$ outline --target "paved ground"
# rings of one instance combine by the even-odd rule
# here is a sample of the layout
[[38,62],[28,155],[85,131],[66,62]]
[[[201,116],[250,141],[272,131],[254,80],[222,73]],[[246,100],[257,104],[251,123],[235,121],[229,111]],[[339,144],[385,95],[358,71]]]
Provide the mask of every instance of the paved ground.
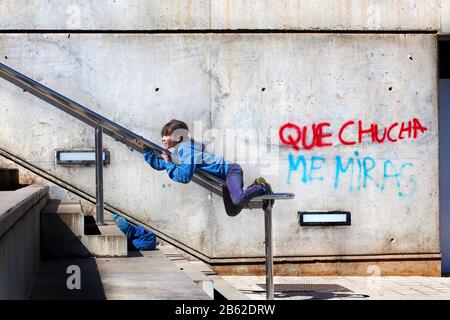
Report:
[[[375,300],[381,299],[394,300],[413,300],[417,299],[450,300],[450,277],[379,277],[373,276],[371,277],[274,277],[274,284],[335,284],[340,285],[350,290],[352,292],[275,292],[275,300],[282,300],[286,299],[293,300],[324,299],[329,300]],[[265,284],[265,276],[221,276],[224,279],[251,299],[258,300],[265,299],[265,292],[258,284]]]
[[[159,250],[140,252],[135,251],[125,258],[97,258],[75,259],[63,259],[46,261],[41,264],[32,293],[30,298],[35,300],[48,299],[52,300],[81,299],[108,300],[125,299],[136,300],[140,299],[185,300],[210,300],[209,296],[178,268]],[[72,265],[78,266],[80,270],[80,277],[81,289],[68,290],[67,284],[69,277],[75,273],[67,273],[67,268]]]

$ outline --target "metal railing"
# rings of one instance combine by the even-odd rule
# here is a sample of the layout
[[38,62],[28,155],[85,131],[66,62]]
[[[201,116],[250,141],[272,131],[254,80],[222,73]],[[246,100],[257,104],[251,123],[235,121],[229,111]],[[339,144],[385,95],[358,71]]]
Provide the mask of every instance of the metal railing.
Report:
[[[141,136],[87,108],[1,63],[0,64],[0,77],[41,99],[87,124],[95,129],[96,178],[96,200],[97,222],[100,225],[104,224],[103,168],[103,133],[126,145],[132,150],[136,150],[142,153],[149,148],[153,150],[157,155],[161,155],[162,151],[170,152],[157,145]],[[265,243],[266,265],[266,285],[267,299],[274,299],[273,272],[272,231],[272,205],[270,204],[264,209],[265,217]],[[208,173],[197,168],[194,173],[192,181],[222,197],[222,187],[226,184],[224,180]],[[283,200],[292,199],[296,196],[292,193],[274,193],[274,194],[258,196],[252,199],[247,208],[263,208],[263,204],[264,200]],[[143,150],[137,143],[137,141],[141,142],[145,147]]]

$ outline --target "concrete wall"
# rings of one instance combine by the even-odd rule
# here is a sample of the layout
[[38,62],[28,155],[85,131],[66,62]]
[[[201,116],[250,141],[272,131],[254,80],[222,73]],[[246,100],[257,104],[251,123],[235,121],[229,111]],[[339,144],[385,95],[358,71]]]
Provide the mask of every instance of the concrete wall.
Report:
[[[264,171],[264,162],[244,165],[247,183],[260,174],[268,175],[276,190],[296,192],[296,201],[277,204],[277,215],[274,222],[277,255],[299,255],[368,254],[438,252],[437,122],[436,43],[433,35],[347,35],[327,34],[303,35],[281,34],[259,35],[109,35],[76,34],[71,36],[56,34],[2,35],[0,44],[3,54],[2,61],[37,80],[148,138],[158,141],[160,127],[172,117],[183,118],[192,127],[195,121],[202,121],[206,128],[259,130],[260,142],[269,139],[276,166]],[[105,145],[111,152],[111,164],[105,170],[106,201],[154,225],[199,250],[214,256],[244,257],[262,255],[263,221],[260,213],[250,212],[233,219],[225,215],[221,201],[196,185],[175,184],[163,174],[152,171],[137,153],[130,153],[126,147],[106,138]],[[1,95],[2,146],[73,185],[94,194],[94,169],[56,166],[54,162],[54,148],[93,148],[94,131],[90,128],[3,81]],[[354,146],[336,145],[339,127],[348,120],[362,120],[366,129],[373,122],[385,127],[394,122],[407,121],[415,117],[429,130],[415,139],[408,139],[395,143],[373,144],[368,140]],[[298,152],[280,141],[277,130],[288,122],[303,126],[329,120],[335,146]],[[297,211],[335,209],[352,211],[353,226],[329,229],[299,228]],[[348,173],[335,185],[336,156],[340,156],[344,165],[351,159],[371,157],[375,167],[365,184],[358,180],[357,169],[353,181],[348,180]],[[312,178],[302,182],[302,166],[294,171],[292,166],[304,154],[310,169],[312,156],[324,158],[322,181]],[[407,164],[397,184],[396,179],[386,179],[384,175],[399,174],[400,167]],[[382,172],[387,159],[393,162],[392,172]],[[251,137],[237,137],[240,144],[253,143]],[[232,160],[233,155],[218,147],[217,151]],[[217,137],[216,145],[227,143]],[[33,65],[27,63],[28,57],[33,57]]]
[[0,300],[7,299],[28,299],[37,273],[40,261],[40,213],[47,201],[48,197],[48,186],[30,186],[14,191],[4,191],[0,192]]
[[[175,7],[163,1],[136,1],[97,1],[90,4],[70,1],[56,1],[49,5],[36,6],[37,1],[5,1],[0,6],[0,27],[5,30],[60,30],[56,33],[5,33],[0,36],[0,61],[139,134],[158,142],[161,125],[172,118],[182,118],[192,127],[201,122],[204,129],[216,129],[218,134],[210,147],[230,160],[238,160],[244,167],[246,185],[259,175],[267,176],[276,191],[296,192],[296,200],[275,205],[274,229],[275,255],[281,257],[320,257],[439,254],[437,71],[436,32],[448,33],[448,1],[398,1],[395,6],[389,1],[306,1],[189,1]],[[143,162],[143,157],[105,137],[105,147],[111,151],[111,164],[105,168],[105,201],[152,225],[178,240],[212,258],[234,260],[263,256],[263,217],[260,211],[246,211],[234,218],[226,217],[221,199],[193,184],[187,186],[175,183],[162,173],[155,172]],[[0,146],[94,196],[94,167],[63,167],[54,165],[54,149],[94,148],[94,130],[5,82],[0,80]],[[396,142],[375,143],[368,137],[353,146],[343,145],[338,138],[340,128],[347,120],[362,121],[365,129],[373,123],[379,126],[379,134],[394,123],[407,122],[416,117],[428,131]],[[329,121],[325,131],[332,134],[332,146],[296,150],[280,139],[279,130],[288,122],[302,127]],[[298,222],[298,211],[346,210],[352,212],[352,225],[348,227],[301,227]],[[255,33],[166,33],[162,30],[192,30],[225,29],[254,29]],[[258,29],[325,31],[330,33],[257,33]],[[156,33],[100,33],[106,30],[160,30]],[[345,139],[353,139],[357,133],[355,126],[346,129]],[[100,31],[96,33],[63,33],[73,29]],[[255,163],[249,160],[255,153],[261,156]],[[240,151],[233,150],[229,141],[235,141]],[[352,164],[345,173],[339,165]],[[395,31],[399,33],[376,33],[367,31]],[[244,153],[249,159],[234,159]],[[364,31],[360,33],[343,33],[350,30]]]
[[284,0],[280,1],[246,0],[183,1],[179,2],[156,0],[81,1],[61,0],[46,3],[36,0],[7,0],[0,3],[0,28],[12,30],[17,29],[54,29],[58,30],[69,29],[98,30],[175,30],[179,29],[190,30],[213,29],[285,29],[308,30],[438,30],[445,33],[449,31],[450,16],[448,14],[449,0],[420,1],[414,0],[362,0],[358,1],[346,0]]

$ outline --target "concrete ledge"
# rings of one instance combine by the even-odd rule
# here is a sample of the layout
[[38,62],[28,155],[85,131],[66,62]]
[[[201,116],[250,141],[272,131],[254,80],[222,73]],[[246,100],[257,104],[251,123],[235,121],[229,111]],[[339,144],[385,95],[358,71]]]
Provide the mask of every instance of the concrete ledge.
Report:
[[43,186],[31,185],[15,191],[0,191],[0,237],[12,227],[27,211],[48,194],[49,188],[48,186]]
[[30,294],[40,262],[40,212],[47,202],[48,196],[48,187],[36,186],[30,186],[16,191],[0,192],[0,299],[25,299],[29,298]]

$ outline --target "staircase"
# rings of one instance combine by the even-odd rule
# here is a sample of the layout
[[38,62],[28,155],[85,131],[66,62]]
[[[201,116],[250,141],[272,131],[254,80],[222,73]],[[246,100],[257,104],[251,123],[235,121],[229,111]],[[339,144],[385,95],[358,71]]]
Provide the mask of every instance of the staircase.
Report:
[[80,201],[63,201],[49,198],[49,187],[38,185],[20,185],[18,169],[0,169],[0,299],[64,300],[85,299],[89,300],[124,299],[209,300],[212,298],[177,266],[160,250],[146,251],[128,251],[127,239],[110,217],[105,216],[105,225],[98,226],[93,216],[84,215]]
[[112,219],[105,221],[105,225],[97,226],[96,222],[93,216],[86,216],[83,214],[82,207],[79,201],[64,201],[51,199],[43,211],[41,217],[42,247],[42,255],[43,259],[68,257],[72,258],[77,257],[87,257],[91,256],[100,257],[125,257],[128,255],[127,246],[127,238],[114,223]]

